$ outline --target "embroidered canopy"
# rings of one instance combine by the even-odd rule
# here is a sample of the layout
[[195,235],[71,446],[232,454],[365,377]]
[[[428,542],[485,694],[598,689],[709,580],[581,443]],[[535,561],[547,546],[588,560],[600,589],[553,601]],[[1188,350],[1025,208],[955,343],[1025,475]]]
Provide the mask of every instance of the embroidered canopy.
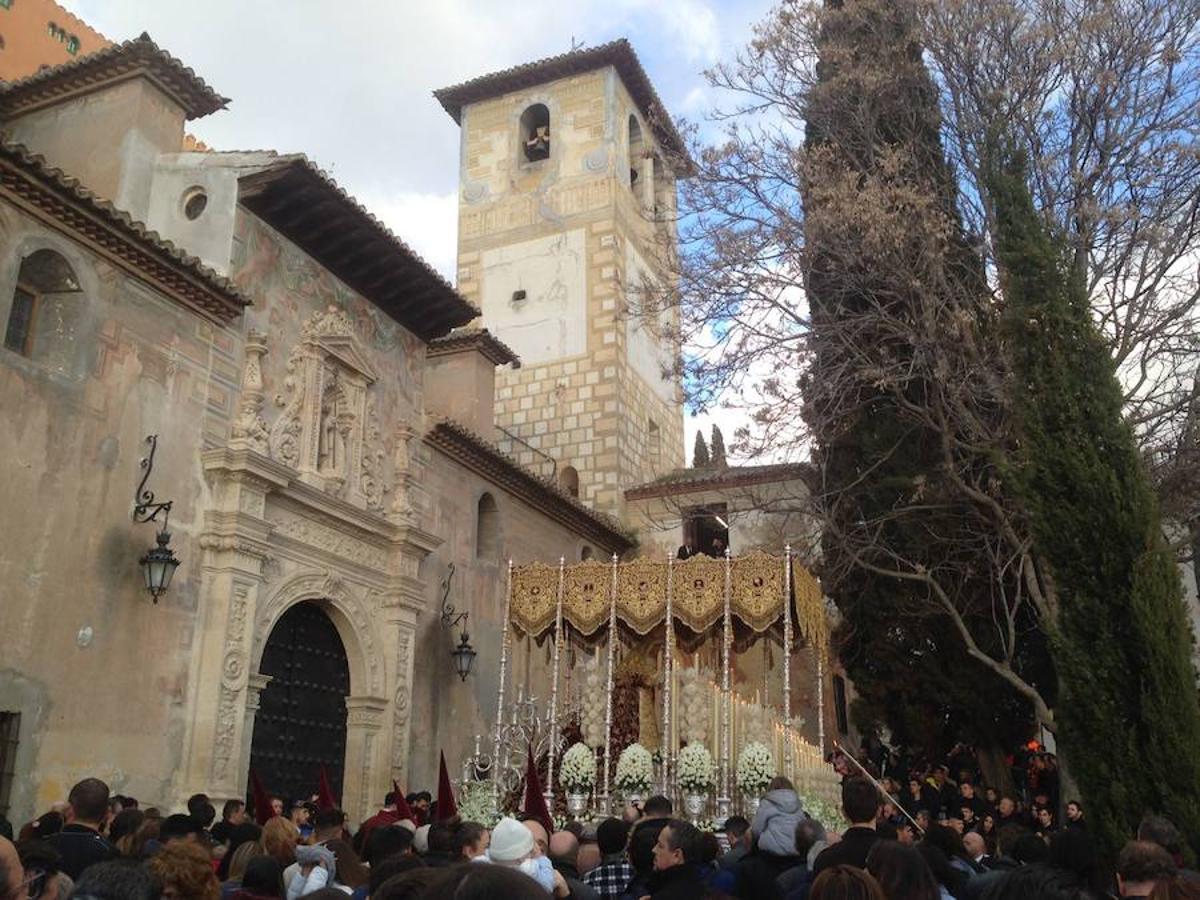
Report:
[[[758,552],[730,559],[695,556],[687,560],[668,562],[641,558],[625,563],[584,562],[564,567],[561,574],[564,622],[586,638],[607,627],[615,588],[617,620],[639,635],[646,635],[665,621],[669,590],[673,620],[697,633],[705,633],[723,619],[727,575],[731,615],[756,633],[763,633],[782,619],[786,592],[786,559]],[[527,634],[537,638],[554,628],[560,579],[560,567],[539,563],[515,566],[512,571],[510,618],[513,625]],[[794,621],[797,632],[823,649],[826,643],[826,615],[819,583],[797,560],[791,559]]]

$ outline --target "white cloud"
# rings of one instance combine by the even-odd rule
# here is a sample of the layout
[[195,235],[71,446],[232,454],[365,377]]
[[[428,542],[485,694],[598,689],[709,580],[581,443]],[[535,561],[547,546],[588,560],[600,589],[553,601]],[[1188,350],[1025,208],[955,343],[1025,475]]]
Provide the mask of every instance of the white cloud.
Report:
[[457,243],[457,194],[445,194],[403,192],[395,194],[377,193],[368,191],[358,198],[366,206],[399,237],[451,282],[455,283]]

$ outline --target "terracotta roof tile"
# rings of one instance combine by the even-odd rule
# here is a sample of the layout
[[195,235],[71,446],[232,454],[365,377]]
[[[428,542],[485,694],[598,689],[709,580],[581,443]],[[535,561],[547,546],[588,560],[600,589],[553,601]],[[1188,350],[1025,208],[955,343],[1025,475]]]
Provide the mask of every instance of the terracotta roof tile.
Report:
[[424,259],[307,157],[296,154],[279,156],[276,161],[239,179],[239,197],[244,205],[331,271],[334,275],[427,341],[441,336],[481,315],[480,310],[459,294],[453,286]]
[[101,87],[137,74],[145,74],[184,108],[187,119],[195,119],[224,108],[230,101],[216,93],[190,68],[155,44],[146,33],[138,38],[104,48],[61,65],[47,68],[23,79],[0,84],[0,115],[10,117],[56,103],[67,97],[89,93]]
[[678,158],[683,169],[691,171],[694,165],[688,154],[686,146],[628,40],[621,38],[605,44],[576,50],[480,76],[459,84],[434,91],[435,97],[456,122],[461,122],[461,110],[466,105],[561,78],[610,66],[615,67],[633,98],[655,132],[661,145]]
[[[231,281],[134,219],[126,212],[82,186],[80,182],[31,152],[22,145],[7,141],[0,133],[0,188],[11,191],[70,228],[85,232],[89,238],[121,256],[123,248],[134,252],[128,261],[147,270],[142,275],[165,290],[178,292],[188,302],[224,321],[234,318],[251,302]],[[66,216],[68,209],[77,215]]]
[[521,366],[520,359],[512,349],[493,335],[488,329],[475,326],[466,326],[455,330],[444,336],[430,342],[427,349],[427,358],[436,357],[470,347],[475,347],[497,366],[511,364],[515,370]]
[[625,496],[629,500],[650,498],[710,489],[744,486],[797,479],[808,481],[812,474],[812,466],[806,463],[781,463],[775,464],[736,466],[712,466],[678,469],[651,482],[626,489]]

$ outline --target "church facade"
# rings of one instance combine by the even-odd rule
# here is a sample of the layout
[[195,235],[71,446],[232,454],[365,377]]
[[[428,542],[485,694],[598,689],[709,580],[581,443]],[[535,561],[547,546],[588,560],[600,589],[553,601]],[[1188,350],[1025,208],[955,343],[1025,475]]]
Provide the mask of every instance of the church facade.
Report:
[[[0,436],[8,510],[2,520],[0,718],[5,750],[0,806],[12,820],[26,820],[62,797],[77,778],[98,775],[117,791],[172,810],[196,790],[218,799],[244,795],[252,769],[272,792],[294,797],[311,791],[324,767],[351,816],[367,814],[392,783],[426,787],[435,779],[437,751],[461,760],[493,720],[507,560],[605,558],[634,548],[630,532],[567,484],[505,453],[494,399],[525,367],[514,349],[485,328],[470,290],[456,291],[305,157],[265,153],[185,152],[185,122],[221,109],[226,100],[144,36],[10,84],[0,95],[5,144],[0,148],[0,409],[8,426]],[[152,602],[140,563],[161,529],[180,564],[168,591]],[[530,650],[511,661],[516,679],[538,684],[547,660]],[[477,656],[472,675],[460,680],[451,654],[465,628]],[[134,522],[135,499],[171,502],[168,521]],[[615,378],[599,369],[599,380],[583,385],[606,397]],[[587,473],[582,456],[566,461]]]

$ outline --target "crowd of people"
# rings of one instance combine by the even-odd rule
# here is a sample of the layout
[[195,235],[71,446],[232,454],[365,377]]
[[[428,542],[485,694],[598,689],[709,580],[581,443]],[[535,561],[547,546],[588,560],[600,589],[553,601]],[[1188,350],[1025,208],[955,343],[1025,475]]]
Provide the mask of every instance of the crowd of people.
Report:
[[1069,802],[1061,828],[1055,820],[1053,796],[1035,792],[1031,803],[981,787],[967,777],[952,782],[947,766],[934,766],[906,780],[846,775],[841,785],[842,830],[813,818],[788,779],[776,777],[752,817],[732,816],[714,833],[677,818],[669,799],[657,795],[617,816],[555,830],[544,812],[503,818],[491,828],[455,815],[443,819],[429,794],[388,794],[380,810],[353,829],[341,809],[273,798],[261,824],[251,820],[242,801],[226,801],[219,817],[206,795],[192,796],[185,811],[167,815],[127,797],[112,797],[105,782],[90,777],[74,785],[66,801],[21,827],[14,842],[0,836],[0,900],[225,900],[288,900],[350,897],[389,900],[400,898],[573,898],[577,900],[700,900],[706,898],[808,900],[1095,900],[1111,895],[1132,900],[1200,900],[1200,876],[1183,868],[1185,848],[1178,832],[1166,819],[1148,815],[1111,870],[1101,867],[1079,802]]

